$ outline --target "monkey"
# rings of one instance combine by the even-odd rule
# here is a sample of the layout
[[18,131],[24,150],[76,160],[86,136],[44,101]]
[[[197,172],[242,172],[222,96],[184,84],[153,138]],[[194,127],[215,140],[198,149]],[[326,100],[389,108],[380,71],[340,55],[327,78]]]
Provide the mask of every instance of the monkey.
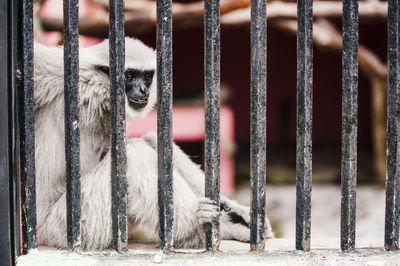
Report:
[[[88,250],[103,250],[111,247],[112,240],[111,193],[110,116],[111,109],[108,47],[108,39],[99,44],[79,50],[79,107],[81,195],[81,248]],[[48,47],[35,42],[34,49],[34,103],[35,125],[35,162],[37,209],[37,226],[38,244],[67,249],[65,140],[64,123],[64,96],[63,47]],[[173,143],[174,248],[200,248],[205,246],[204,224],[219,216],[221,223],[221,238],[249,242],[249,208],[241,205],[221,195],[220,206],[204,196],[204,172],[177,145]],[[140,138],[126,139],[126,150],[127,162],[126,175],[128,188],[127,199],[127,208],[128,230],[142,230],[146,232],[146,238],[155,240],[158,234],[157,167],[157,147],[156,134],[149,133]],[[125,68],[124,75],[126,116],[132,118],[146,115],[155,105],[157,96],[156,52],[137,39],[125,37]],[[266,238],[274,236],[268,219],[266,217]]]

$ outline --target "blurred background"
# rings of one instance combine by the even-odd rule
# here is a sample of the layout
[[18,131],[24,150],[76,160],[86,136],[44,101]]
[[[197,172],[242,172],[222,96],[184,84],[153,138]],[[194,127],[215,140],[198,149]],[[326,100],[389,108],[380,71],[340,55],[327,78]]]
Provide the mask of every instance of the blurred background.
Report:
[[[295,227],[296,135],[296,1],[268,1],[267,6],[268,19],[267,36],[267,194],[268,214],[278,237],[294,237]],[[313,72],[313,156],[312,237],[338,237],[340,228],[341,95],[341,63],[341,50],[342,46],[341,27],[342,5],[340,1],[314,1]],[[383,238],[385,165],[387,54],[387,2],[375,0],[359,1],[359,104],[358,159],[357,236]],[[249,160],[250,96],[250,0],[221,0],[221,191],[244,204],[249,204],[249,182],[250,164]],[[204,83],[204,62],[203,1],[189,0],[180,0],[173,3],[173,41],[174,139],[195,162],[203,165],[204,121],[203,105]],[[126,35],[138,38],[151,47],[156,48],[156,2],[152,0],[125,0]],[[86,47],[98,43],[108,36],[108,0],[80,0],[80,45]],[[35,2],[35,40],[49,45],[62,45],[62,0],[43,0]],[[151,129],[156,130],[156,114],[152,113],[144,119],[128,122],[127,133],[128,137],[139,136]]]

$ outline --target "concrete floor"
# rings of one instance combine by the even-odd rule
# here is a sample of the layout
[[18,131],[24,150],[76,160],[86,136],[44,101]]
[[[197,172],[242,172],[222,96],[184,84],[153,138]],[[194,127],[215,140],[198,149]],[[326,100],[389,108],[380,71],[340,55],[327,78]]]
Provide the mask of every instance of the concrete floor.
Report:
[[375,239],[370,239],[364,238],[358,239],[356,252],[342,253],[337,249],[339,241],[338,239],[324,239],[313,241],[313,248],[311,252],[293,251],[294,245],[293,239],[281,239],[271,239],[267,243],[265,252],[249,252],[249,244],[235,241],[222,241],[221,246],[221,252],[215,253],[206,253],[201,250],[178,250],[174,253],[168,254],[162,254],[157,249],[156,244],[130,244],[130,252],[123,254],[119,254],[112,252],[74,254],[66,251],[46,250],[33,250],[27,255],[22,256],[18,259],[17,266],[68,266],[72,265],[77,266],[111,266],[116,265],[120,266],[135,265],[153,265],[157,264],[168,265],[225,265],[229,266],[236,265],[349,265],[367,265],[371,266],[386,265],[400,265],[400,252],[386,252],[381,248],[377,248],[377,246],[382,246],[382,241]]

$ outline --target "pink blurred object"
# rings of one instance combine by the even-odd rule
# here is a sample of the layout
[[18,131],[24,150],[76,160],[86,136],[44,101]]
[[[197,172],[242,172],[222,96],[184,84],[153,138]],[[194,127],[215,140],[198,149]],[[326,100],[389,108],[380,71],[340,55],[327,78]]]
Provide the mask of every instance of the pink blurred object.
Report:
[[[63,18],[63,1],[59,0],[46,0],[43,4],[40,12],[40,16],[47,18]],[[96,12],[97,10],[102,9],[102,7],[94,4],[87,0],[79,0],[79,17],[83,17],[88,15],[92,12]],[[45,44],[51,46],[57,46],[62,39],[62,33],[58,32],[46,32],[44,37],[45,39]],[[102,39],[80,35],[79,38],[79,47],[86,47],[94,45],[102,41]]]
[[[225,195],[230,196],[234,191],[234,165],[232,155],[232,153],[227,146],[234,141],[234,119],[233,110],[228,107],[221,107],[221,124],[220,128],[221,142],[221,155],[220,153],[221,167],[220,171],[221,177],[221,192]],[[190,142],[191,141],[204,141],[205,135],[204,108],[200,107],[173,107],[173,137],[174,141]],[[143,118],[137,118],[127,121],[127,137],[129,138],[142,136],[148,132],[157,130],[157,114],[155,110]]]

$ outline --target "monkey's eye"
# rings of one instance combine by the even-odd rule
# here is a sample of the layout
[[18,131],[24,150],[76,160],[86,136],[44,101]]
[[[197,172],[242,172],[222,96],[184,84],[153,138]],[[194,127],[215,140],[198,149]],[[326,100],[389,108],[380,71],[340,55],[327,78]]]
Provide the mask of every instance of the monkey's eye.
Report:
[[132,81],[134,77],[132,73],[128,72],[125,74],[125,76],[126,80],[131,81]]
[[153,78],[153,74],[152,72],[148,72],[144,74],[144,78],[146,83],[151,83]]

